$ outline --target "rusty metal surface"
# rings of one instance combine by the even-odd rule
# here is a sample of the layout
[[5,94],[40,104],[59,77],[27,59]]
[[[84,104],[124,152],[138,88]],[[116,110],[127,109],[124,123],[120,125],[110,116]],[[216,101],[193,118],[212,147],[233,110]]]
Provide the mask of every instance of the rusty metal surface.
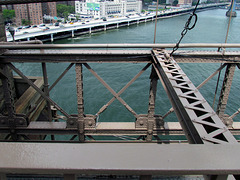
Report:
[[221,119],[223,119],[224,123],[231,126],[231,123],[226,120],[224,120],[224,114],[227,104],[228,99],[230,92],[231,87],[233,79],[236,66],[235,64],[228,64],[225,72],[225,76],[223,80],[221,92],[219,98],[218,104],[216,112]]
[[[0,55],[0,58],[2,62],[48,62],[61,62],[84,63],[88,63],[93,62],[97,63],[110,62],[140,62],[147,63],[151,61],[151,50],[129,50],[131,49],[123,50],[106,49],[100,50],[95,50],[71,49],[65,50],[67,49],[60,49],[62,50],[56,48],[56,50],[47,49],[37,50],[8,50],[4,53]],[[178,51],[174,55],[174,59],[179,63],[240,63],[240,51],[226,51],[224,56],[222,52],[214,51],[197,51],[193,50],[191,51]],[[96,55],[98,57],[96,60]]]
[[[148,50],[60,50],[62,51],[56,50],[41,50],[43,51],[37,50],[9,50],[6,54],[0,55],[0,58],[2,62],[23,62],[21,61],[28,62],[63,62],[82,63],[86,63],[93,62],[97,63],[110,62],[130,62],[137,63],[135,62],[144,63],[150,63],[151,59],[150,51]],[[97,56],[98,58],[95,57]]]
[[[20,44],[22,45],[6,42],[7,43],[1,42],[0,45],[0,49],[57,49],[62,48],[60,49],[69,48],[74,48],[72,49],[81,48],[131,48],[136,48],[134,49],[143,48],[171,48],[175,47],[175,44],[163,44],[165,43],[159,44],[140,44],[142,43],[134,44],[130,44],[126,43],[122,44],[121,43],[115,44],[76,44],[46,44],[36,45]],[[179,48],[212,48],[216,50],[220,48],[240,48],[240,44],[236,43],[187,43],[183,43],[179,45]],[[192,50],[184,53],[191,54]],[[219,51],[218,50],[218,54],[224,52]],[[179,54],[177,50],[175,54]],[[202,53],[200,50],[198,54]]]
[[[0,143],[0,173],[43,174],[122,174],[126,175],[130,174],[137,175],[144,175],[148,174],[155,175],[171,175],[222,174],[240,174],[240,165],[238,157],[240,150],[240,146],[236,145],[231,145],[227,146],[223,145],[183,145],[139,144],[131,144],[127,143],[119,144],[60,144],[24,143]],[[144,156],[144,154],[151,154],[151,156],[148,155]]]

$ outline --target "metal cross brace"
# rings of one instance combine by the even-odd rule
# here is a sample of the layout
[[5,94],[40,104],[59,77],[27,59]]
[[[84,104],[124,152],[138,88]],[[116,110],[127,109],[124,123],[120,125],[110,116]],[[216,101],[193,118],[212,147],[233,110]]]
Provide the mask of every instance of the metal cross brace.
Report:
[[83,63],[86,68],[102,83],[113,95],[115,98],[119,100],[119,102],[120,102],[125,106],[128,111],[129,111],[137,118],[138,116],[136,112],[120,97],[119,98],[119,94],[114,91],[99,75],[87,64],[85,63]]
[[46,100],[56,107],[56,108],[68,118],[70,118],[70,115],[66,112],[55,102],[50,98],[40,89],[30,80],[18,69],[11,63],[6,64],[12,69],[21,77],[32,87]]
[[[148,69],[148,67],[152,64],[148,63],[138,74],[123,87],[117,94],[118,98],[134,81],[147,69]],[[101,108],[100,109],[96,114],[96,116],[98,116],[107,109],[107,107],[111,105],[114,101],[116,99],[115,95],[110,101]]]

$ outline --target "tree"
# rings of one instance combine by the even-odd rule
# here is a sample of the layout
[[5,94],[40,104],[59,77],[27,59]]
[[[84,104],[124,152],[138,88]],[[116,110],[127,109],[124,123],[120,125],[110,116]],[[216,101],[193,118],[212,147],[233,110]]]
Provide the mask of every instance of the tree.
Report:
[[30,25],[32,22],[28,20],[22,19],[21,22],[22,20],[22,25],[27,26],[25,25]]
[[58,17],[60,17],[67,18],[69,14],[74,14],[75,13],[75,9],[74,6],[70,6],[61,4],[58,4],[57,7],[57,13]]
[[3,12],[3,17],[5,21],[5,22],[9,22],[12,21],[15,16],[15,11],[13,10],[4,9]]
[[176,6],[178,4],[178,0],[174,0],[172,4],[174,6]]

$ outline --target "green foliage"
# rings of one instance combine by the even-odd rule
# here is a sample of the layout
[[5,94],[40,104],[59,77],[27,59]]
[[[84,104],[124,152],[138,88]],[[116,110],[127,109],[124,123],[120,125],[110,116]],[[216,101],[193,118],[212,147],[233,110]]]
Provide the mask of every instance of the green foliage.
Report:
[[58,4],[57,7],[57,13],[58,17],[60,17],[67,18],[69,14],[71,14],[75,13],[75,9],[74,6],[69,6],[61,4]]
[[178,0],[174,0],[172,4],[174,6],[176,6],[178,4]]
[[15,10],[11,10],[5,9],[3,11],[3,16],[5,21],[12,20],[15,16]]
[[28,20],[24,19],[20,20],[22,21],[22,25],[27,26],[25,25],[30,25],[32,22]]

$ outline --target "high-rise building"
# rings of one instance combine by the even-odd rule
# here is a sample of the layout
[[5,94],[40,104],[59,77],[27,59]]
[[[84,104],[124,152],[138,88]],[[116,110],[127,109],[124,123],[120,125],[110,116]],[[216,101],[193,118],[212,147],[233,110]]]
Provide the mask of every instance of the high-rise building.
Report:
[[191,7],[192,5],[192,0],[178,0],[178,6],[183,7]]
[[85,15],[92,16],[96,18],[99,18],[111,16],[125,16],[131,14],[137,13],[141,13],[142,7],[142,1],[140,0],[115,0],[111,1],[93,0],[85,0],[83,1],[75,1],[75,9],[76,13]]
[[42,13],[44,16],[48,16],[49,18],[45,20],[48,22],[56,22],[56,20],[54,20],[54,17],[57,17],[57,13],[56,2],[50,2],[46,3],[42,3]]
[[22,4],[18,4],[14,5],[14,8],[16,16],[16,25],[18,26],[22,25],[22,20],[24,19],[30,22],[31,25],[44,23],[43,22],[43,16],[46,15],[53,17],[56,17],[57,15],[56,2],[50,2],[46,3],[40,3]]

